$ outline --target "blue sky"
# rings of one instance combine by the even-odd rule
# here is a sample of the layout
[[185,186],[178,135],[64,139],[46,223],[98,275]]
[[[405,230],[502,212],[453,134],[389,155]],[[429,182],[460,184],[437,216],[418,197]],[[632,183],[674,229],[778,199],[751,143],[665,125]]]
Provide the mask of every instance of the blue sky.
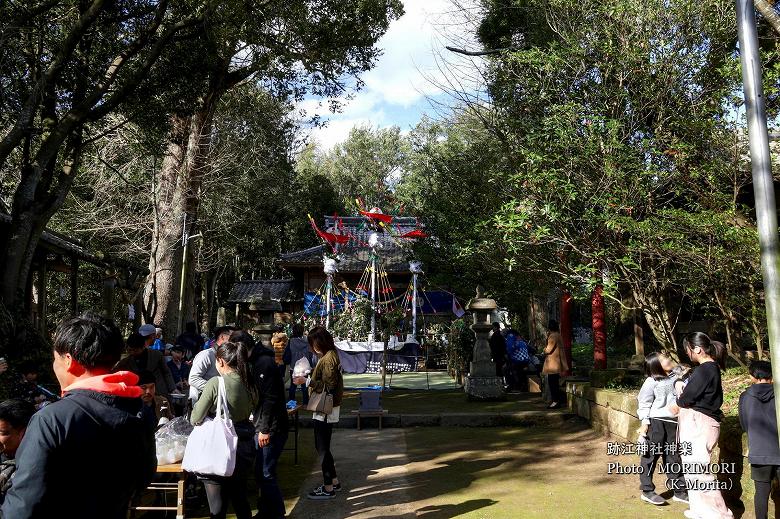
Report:
[[307,99],[298,105],[309,115],[318,114],[328,121],[327,127],[310,130],[310,137],[319,143],[322,148],[329,149],[346,138],[351,128],[357,125],[369,125],[380,128],[396,125],[406,132],[417,123],[425,113],[436,116],[436,109],[431,106],[430,98],[443,102],[449,102],[448,97],[436,84],[444,78],[437,64],[441,62],[439,54],[444,53],[446,59],[452,59],[452,55],[443,48],[450,38],[468,37],[468,32],[463,25],[453,25],[447,22],[462,18],[454,12],[450,0],[404,0],[405,15],[391,23],[387,33],[377,43],[383,52],[374,68],[361,76],[366,86],[354,95],[339,113],[332,114],[315,99]]

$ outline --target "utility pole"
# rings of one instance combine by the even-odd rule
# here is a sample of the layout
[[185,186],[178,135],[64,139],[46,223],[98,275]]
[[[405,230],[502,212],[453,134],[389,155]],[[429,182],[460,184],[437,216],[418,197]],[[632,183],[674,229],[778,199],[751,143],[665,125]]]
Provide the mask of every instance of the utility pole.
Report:
[[[755,14],[753,0],[736,0],[736,8],[739,44],[748,127],[748,131],[757,223],[760,244],[762,273],[767,317],[768,337],[773,375],[773,383],[775,394],[780,394],[780,278],[778,270],[778,234],[777,211],[771,166],[765,102],[762,83],[762,75]],[[780,418],[780,399],[775,399],[775,414]]]
[[182,216],[183,220],[182,243],[182,263],[180,285],[180,289],[178,309],[178,323],[177,336],[184,331],[184,304],[186,281],[188,266],[188,245],[190,240],[201,237],[201,233],[191,236],[189,234],[189,230],[187,227],[187,213],[185,212]]

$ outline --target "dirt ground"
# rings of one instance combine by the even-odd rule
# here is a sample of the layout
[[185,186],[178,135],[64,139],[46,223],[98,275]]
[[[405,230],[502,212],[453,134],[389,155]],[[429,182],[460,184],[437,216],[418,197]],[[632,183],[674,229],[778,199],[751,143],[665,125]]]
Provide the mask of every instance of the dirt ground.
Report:
[[[291,503],[288,512],[291,518],[368,518],[389,517],[439,519],[455,517],[472,518],[629,518],[682,517],[686,506],[670,500],[668,505],[657,507],[640,501],[637,475],[608,474],[608,464],[636,465],[637,456],[607,456],[607,440],[588,429],[580,420],[571,420],[554,430],[544,427],[516,428],[435,428],[389,429],[378,431],[337,430],[334,436],[334,452],[344,489],[334,500],[322,502],[300,499]],[[306,483],[303,491],[320,483],[316,472]],[[664,478],[657,474],[655,481],[660,493],[664,488]]]

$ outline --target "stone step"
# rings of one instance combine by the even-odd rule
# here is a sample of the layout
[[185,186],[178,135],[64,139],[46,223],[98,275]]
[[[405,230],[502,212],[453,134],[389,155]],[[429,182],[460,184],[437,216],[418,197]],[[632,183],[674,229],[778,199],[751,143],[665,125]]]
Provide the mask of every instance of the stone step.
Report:
[[[451,427],[510,427],[561,426],[565,421],[577,417],[566,409],[560,410],[523,410],[510,412],[492,413],[452,413],[430,414],[391,414],[385,415],[382,422],[383,426],[391,428],[444,426]],[[335,427],[348,429],[357,427],[357,416],[351,415],[341,415]],[[361,417],[362,428],[378,426],[378,417]],[[311,428],[313,419],[309,416],[300,416],[299,423],[302,428]]]

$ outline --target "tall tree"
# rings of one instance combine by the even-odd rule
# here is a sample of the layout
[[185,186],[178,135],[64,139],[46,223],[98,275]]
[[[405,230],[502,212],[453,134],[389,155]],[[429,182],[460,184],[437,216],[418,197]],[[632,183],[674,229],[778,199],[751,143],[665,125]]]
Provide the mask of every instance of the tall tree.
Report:
[[220,3],[203,1],[171,2],[164,0],[157,2],[134,1],[122,2],[60,0],[33,2],[3,2],[0,6],[0,76],[2,83],[0,98],[0,125],[3,129],[0,144],[0,168],[2,172],[3,210],[11,212],[11,228],[3,245],[5,253],[0,264],[0,298],[11,311],[20,311],[33,255],[44,228],[52,216],[62,205],[79,171],[84,151],[101,138],[98,123],[121,107],[157,66],[160,56],[177,40],[187,39]]
[[[196,232],[203,177],[210,167],[208,159],[213,133],[213,118],[218,102],[225,92],[250,79],[265,84],[278,96],[299,99],[307,92],[326,97],[336,97],[346,91],[351,80],[372,66],[380,51],[375,46],[377,40],[387,29],[389,23],[403,12],[399,0],[375,0],[359,3],[313,3],[306,1],[285,2],[266,0],[232,4],[230,9],[221,10],[206,21],[203,48],[204,61],[196,65],[207,72],[206,86],[190,111],[172,114],[166,155],[159,173],[157,204],[158,225],[154,232],[150,262],[151,275],[146,292],[146,306],[154,320],[169,329],[178,329],[178,288],[180,283],[182,255],[180,244],[185,220],[191,232]],[[192,275],[185,281],[188,297],[183,311],[190,318],[194,316]]]
[[[479,35],[486,48],[506,47],[508,42],[522,40],[523,48],[490,56],[487,68],[490,90],[511,165],[502,179],[508,190],[502,209],[495,216],[511,254],[524,258],[530,270],[556,273],[563,282],[585,293],[606,282],[605,294],[614,297],[621,286],[630,289],[660,343],[673,347],[681,308],[700,309],[717,288],[740,286],[748,294],[757,270],[755,225],[750,221],[749,174],[742,160],[739,120],[735,121],[739,77],[734,47],[736,40],[733,1],[719,0],[704,4],[690,0],[615,1],[607,3],[595,1],[493,0],[484,2],[485,14]],[[773,113],[777,108],[777,74],[771,66],[767,78],[768,103]],[[691,275],[703,266],[720,277]],[[765,58],[776,64],[777,54],[768,43]]]

